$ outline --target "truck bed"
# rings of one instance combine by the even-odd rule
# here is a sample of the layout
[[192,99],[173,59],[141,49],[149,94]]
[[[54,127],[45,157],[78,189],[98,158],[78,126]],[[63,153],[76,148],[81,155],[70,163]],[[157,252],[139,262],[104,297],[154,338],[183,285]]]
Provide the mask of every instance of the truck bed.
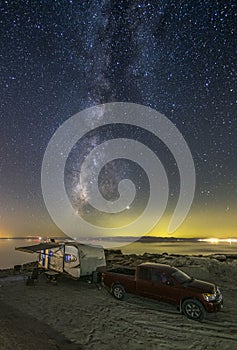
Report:
[[111,289],[115,284],[121,284],[124,288],[127,293],[136,293],[136,289],[135,274],[136,270],[133,268],[119,267],[117,267],[106,271],[102,273],[104,285]]
[[105,271],[108,272],[119,274],[127,275],[131,276],[135,276],[135,270],[136,272],[135,268],[117,267],[114,268],[109,270]]

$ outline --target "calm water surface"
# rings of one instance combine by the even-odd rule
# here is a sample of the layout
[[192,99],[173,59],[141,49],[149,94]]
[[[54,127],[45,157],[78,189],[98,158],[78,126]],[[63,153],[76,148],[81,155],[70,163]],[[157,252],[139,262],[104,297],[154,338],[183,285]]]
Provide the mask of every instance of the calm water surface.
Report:
[[[142,254],[146,252],[150,253],[154,253],[161,254],[165,252],[169,254],[173,254],[196,255],[200,254],[205,255],[216,253],[223,254],[237,254],[237,242],[233,243],[220,243],[196,242],[169,242],[147,243],[136,243],[136,242],[120,248],[124,254]],[[17,264],[22,264],[27,262],[36,261],[39,255],[35,254],[24,253],[19,251],[15,251],[15,247],[31,245],[39,243],[39,240],[13,240],[15,239],[7,240],[0,239],[0,269],[8,268],[12,267]]]
[[28,246],[36,244],[40,243],[39,242],[39,240],[25,240],[5,239],[1,239],[0,242],[0,269],[10,268],[14,266],[15,265],[35,261],[37,260],[38,256],[37,254],[32,254],[20,252],[15,250],[15,247],[24,246]]
[[201,255],[217,254],[215,253],[222,254],[237,254],[237,242],[227,243],[222,243],[224,242],[218,243],[200,242],[168,242],[146,243],[136,243],[136,242],[122,248],[123,253],[126,254],[134,253],[137,254],[142,254],[146,252],[151,253],[157,254],[161,254],[165,252],[169,254],[192,255],[196,255],[203,254]]

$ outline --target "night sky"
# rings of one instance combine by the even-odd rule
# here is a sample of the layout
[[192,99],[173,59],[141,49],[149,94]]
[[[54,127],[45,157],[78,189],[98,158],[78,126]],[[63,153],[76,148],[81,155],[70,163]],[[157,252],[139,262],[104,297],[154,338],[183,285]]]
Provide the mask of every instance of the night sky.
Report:
[[[70,117],[86,108],[109,102],[132,102],[150,107],[165,115],[181,132],[192,153],[196,170],[196,191],[192,207],[185,221],[173,235],[183,237],[237,237],[237,150],[236,146],[237,124],[237,85],[236,81],[237,53],[237,8],[235,0],[171,1],[119,1],[103,0],[99,1],[51,0],[6,0],[1,2],[1,78],[0,101],[1,108],[0,123],[1,128],[0,151],[0,237],[30,235],[59,235],[60,231],[50,218],[44,203],[41,188],[41,165],[47,144],[60,125]],[[110,200],[118,197],[117,184],[121,179],[130,178],[136,186],[137,195],[131,208],[118,215],[98,213],[85,202],[85,188],[75,193],[80,167],[85,156],[105,139],[120,137],[132,138],[145,144],[158,155],[166,169],[170,185],[170,197],[166,213],[161,221],[150,234],[166,237],[168,222],[176,203],[179,189],[178,173],[172,157],[161,142],[145,131],[136,127],[127,127],[122,124],[92,131],[77,143],[69,156],[65,170],[65,183],[69,197],[75,210],[90,222],[108,227],[124,224],[142,211],[149,194],[149,182],[143,170],[131,161],[117,160],[108,164],[100,175],[100,189],[106,199]]]

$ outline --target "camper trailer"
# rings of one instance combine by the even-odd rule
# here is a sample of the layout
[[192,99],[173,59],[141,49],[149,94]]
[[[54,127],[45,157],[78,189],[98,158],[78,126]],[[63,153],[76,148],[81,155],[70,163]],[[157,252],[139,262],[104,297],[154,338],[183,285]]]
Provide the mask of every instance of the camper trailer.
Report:
[[55,242],[41,243],[37,245],[24,247],[20,247],[14,248],[17,250],[30,253],[39,253],[39,267],[44,269],[53,271],[67,275],[75,279],[78,279],[83,276],[89,276],[93,274],[99,268],[105,267],[106,265],[104,250],[102,247],[86,245],[72,241],[74,242],[53,243]]

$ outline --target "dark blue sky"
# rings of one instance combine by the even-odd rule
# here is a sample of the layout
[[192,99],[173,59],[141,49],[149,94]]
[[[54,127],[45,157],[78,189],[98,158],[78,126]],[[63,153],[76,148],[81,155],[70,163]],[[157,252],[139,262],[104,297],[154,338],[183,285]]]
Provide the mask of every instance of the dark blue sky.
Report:
[[[237,204],[236,200],[237,170],[236,158],[237,102],[236,70],[237,64],[237,9],[235,0],[211,1],[100,1],[56,1],[40,0],[24,1],[6,0],[2,2],[1,27],[1,79],[0,100],[1,108],[0,123],[1,127],[0,156],[0,234],[44,234],[58,232],[44,206],[40,184],[41,163],[48,142],[60,124],[79,111],[100,103],[116,101],[132,102],[149,106],[166,115],[179,129],[188,143],[194,159],[197,175],[197,188],[191,215],[199,215],[206,225],[208,211],[211,218],[210,225],[215,225],[215,211],[222,219],[221,234],[233,236],[236,231],[236,218]],[[142,134],[143,141],[156,151],[157,144],[148,135]],[[98,144],[107,133],[97,134]],[[116,178],[117,170],[112,169],[109,176]],[[176,194],[175,181],[171,180]],[[131,130],[131,137],[137,134]],[[94,134],[87,139],[94,140]],[[124,166],[129,175],[129,167]],[[118,164],[117,169],[123,166]]]

